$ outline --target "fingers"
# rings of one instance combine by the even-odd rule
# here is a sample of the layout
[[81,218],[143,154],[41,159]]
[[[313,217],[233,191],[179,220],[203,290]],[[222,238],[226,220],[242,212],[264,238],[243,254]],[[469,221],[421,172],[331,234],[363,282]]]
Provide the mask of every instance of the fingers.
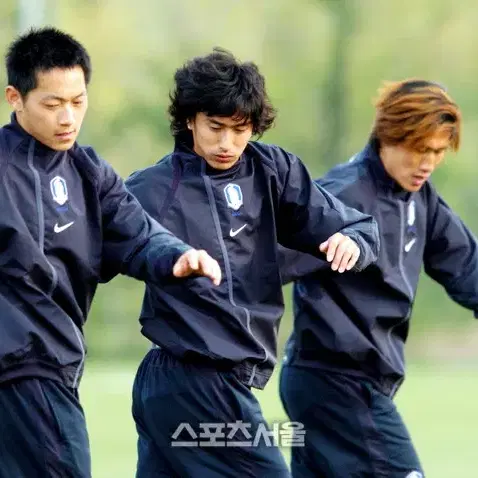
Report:
[[360,248],[357,246],[355,251],[354,251],[350,260],[348,264],[347,265],[347,270],[351,270],[356,264],[360,256]]
[[332,236],[325,242],[320,245],[319,248],[322,252],[326,252],[328,262],[332,262],[331,269],[340,273],[350,270],[354,267],[360,255],[360,250],[357,244],[350,238],[340,233],[337,233]]
[[173,275],[176,277],[180,278],[189,275],[188,268],[189,270],[189,262],[187,258],[187,257],[189,251],[184,254],[180,256],[180,257],[176,262],[173,267]]
[[192,249],[181,255],[175,264],[173,268],[173,275],[179,278],[186,277],[197,271],[199,267],[199,251]]
[[326,258],[328,262],[332,262],[335,256],[337,248],[342,240],[345,236],[339,233],[337,233],[332,236],[326,241],[327,246],[326,253]]
[[331,266],[332,270],[338,270],[341,274],[345,271],[348,263],[351,258],[353,252],[351,246],[351,241],[348,237],[344,237],[344,238],[339,244],[336,249],[336,252]]
[[187,277],[194,273],[200,275],[210,278],[215,285],[219,285],[221,281],[221,270],[219,264],[213,259],[209,255],[206,251],[192,249],[183,254],[177,261],[173,268],[173,275],[178,278]]
[[199,251],[195,250],[191,250],[186,253],[187,255],[186,260],[188,269],[192,271],[197,271],[199,268]]
[[198,253],[199,262],[198,273],[207,277],[211,279],[215,285],[219,285],[221,281],[221,272],[220,267],[216,260],[212,259],[206,251],[200,250]]
[[222,278],[222,274],[220,266],[218,262],[214,260],[212,261],[214,262],[213,271],[211,277],[211,279],[216,286],[220,285]]

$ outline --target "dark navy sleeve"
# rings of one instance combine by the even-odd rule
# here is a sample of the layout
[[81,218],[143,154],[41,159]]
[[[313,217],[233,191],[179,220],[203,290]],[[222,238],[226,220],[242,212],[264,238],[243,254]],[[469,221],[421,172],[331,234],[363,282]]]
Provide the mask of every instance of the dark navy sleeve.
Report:
[[302,277],[321,270],[330,269],[330,263],[323,259],[320,259],[312,255],[283,247],[284,246],[279,246],[278,251],[278,260],[282,284],[285,285],[301,278]]
[[143,208],[138,201],[127,189],[121,178],[117,175],[109,164],[104,163],[104,175],[100,187],[100,195],[103,231],[103,254],[102,281],[108,281],[119,273],[144,281],[158,282],[172,276],[172,268],[177,259],[185,252],[191,248],[154,220]]
[[[360,255],[355,270],[361,270],[377,259],[380,243],[377,223],[373,217],[347,206],[317,183],[312,180],[304,164],[295,156],[279,150],[277,162],[281,185],[278,221],[278,236],[280,244],[288,248],[293,249],[320,257],[324,257],[318,248],[320,244],[337,232],[347,235],[357,243],[360,249]],[[284,270],[284,278],[288,274]]]
[[442,285],[453,300],[462,306],[474,311],[474,315],[478,318],[478,256],[477,239],[445,202],[433,189],[430,201],[434,206],[429,206],[428,225],[428,233],[424,256],[424,264],[425,272],[433,279]]

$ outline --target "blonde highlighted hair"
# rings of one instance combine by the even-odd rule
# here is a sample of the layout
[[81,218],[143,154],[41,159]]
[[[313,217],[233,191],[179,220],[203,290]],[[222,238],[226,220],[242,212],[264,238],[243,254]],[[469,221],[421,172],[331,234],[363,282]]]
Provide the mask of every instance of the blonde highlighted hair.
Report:
[[384,145],[402,145],[410,149],[420,149],[427,138],[440,131],[449,131],[450,137],[450,149],[457,152],[460,146],[461,130],[461,113],[457,105],[440,84],[417,79],[409,79],[404,81],[392,82],[385,82],[378,92],[378,96],[375,101],[376,115],[372,131],[372,137]]

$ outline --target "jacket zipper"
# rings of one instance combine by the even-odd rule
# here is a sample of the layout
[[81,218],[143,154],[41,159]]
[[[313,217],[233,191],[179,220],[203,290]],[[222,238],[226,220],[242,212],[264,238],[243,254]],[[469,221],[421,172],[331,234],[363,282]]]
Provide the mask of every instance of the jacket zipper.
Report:
[[[216,231],[224,261],[225,273],[228,289],[229,302],[235,307],[237,307],[243,310],[246,316],[247,324],[247,329],[251,335],[261,347],[264,351],[265,357],[262,363],[268,362],[268,354],[267,350],[264,346],[254,335],[251,329],[251,320],[250,311],[245,307],[237,305],[234,299],[233,288],[232,275],[228,253],[222,234],[221,228],[212,186],[210,178],[206,175],[202,174],[205,184],[208,198],[212,212],[213,219]],[[248,384],[251,387],[255,374],[256,374],[257,364],[254,364]]]
[[[400,230],[399,251],[399,259],[398,264],[401,275],[410,295],[410,300],[413,300],[413,289],[406,275],[403,263],[404,255],[404,244],[405,226],[405,222],[404,205],[402,201],[398,201],[399,209]],[[408,311],[407,316],[388,330],[388,337],[391,347],[395,354],[396,357],[401,363],[402,359],[398,355],[395,350],[394,345],[392,341],[392,333],[394,329],[402,324],[408,320],[410,316],[410,311]],[[391,392],[391,396],[395,395],[396,390],[402,381],[403,380],[398,380]]]
[[399,201],[400,219],[400,244],[399,265],[400,271],[407,288],[410,295],[410,299],[412,302],[414,294],[413,289],[406,275],[403,263],[404,255],[403,253],[404,251],[405,222],[404,205],[402,201]]
[[[56,270],[45,254],[44,245],[45,230],[44,215],[43,202],[40,176],[34,165],[33,160],[34,156],[35,140],[32,139],[29,146],[28,155],[28,165],[34,177],[35,187],[35,195],[38,217],[38,225],[39,231],[38,236],[38,243],[52,274],[52,281],[48,295],[51,296],[58,284],[58,275]],[[68,319],[72,326],[79,343],[82,355],[80,363],[74,377],[73,388],[77,387],[81,371],[85,360],[86,354],[81,331],[79,329],[69,315],[67,315]]]

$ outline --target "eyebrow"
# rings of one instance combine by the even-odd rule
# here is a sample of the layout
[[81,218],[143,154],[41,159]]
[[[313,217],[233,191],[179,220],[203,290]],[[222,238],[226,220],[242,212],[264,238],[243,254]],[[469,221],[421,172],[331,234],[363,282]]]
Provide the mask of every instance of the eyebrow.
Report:
[[[56,95],[49,95],[45,97],[44,96],[43,101],[49,101],[54,100],[62,102],[68,101],[68,100],[62,97],[60,97]],[[86,91],[83,91],[83,92],[73,98],[73,100],[78,99],[83,96],[86,96]]]
[[425,144],[425,145],[422,146],[422,149],[429,150],[436,152],[439,152],[443,150],[446,150],[450,147],[448,146],[444,146],[436,147],[436,148]]
[[[222,126],[229,126],[225,123],[211,118],[209,118],[209,121],[215,125]],[[243,122],[237,123],[233,125],[230,126],[232,127],[240,127],[247,126],[249,123],[249,121],[245,120]]]

